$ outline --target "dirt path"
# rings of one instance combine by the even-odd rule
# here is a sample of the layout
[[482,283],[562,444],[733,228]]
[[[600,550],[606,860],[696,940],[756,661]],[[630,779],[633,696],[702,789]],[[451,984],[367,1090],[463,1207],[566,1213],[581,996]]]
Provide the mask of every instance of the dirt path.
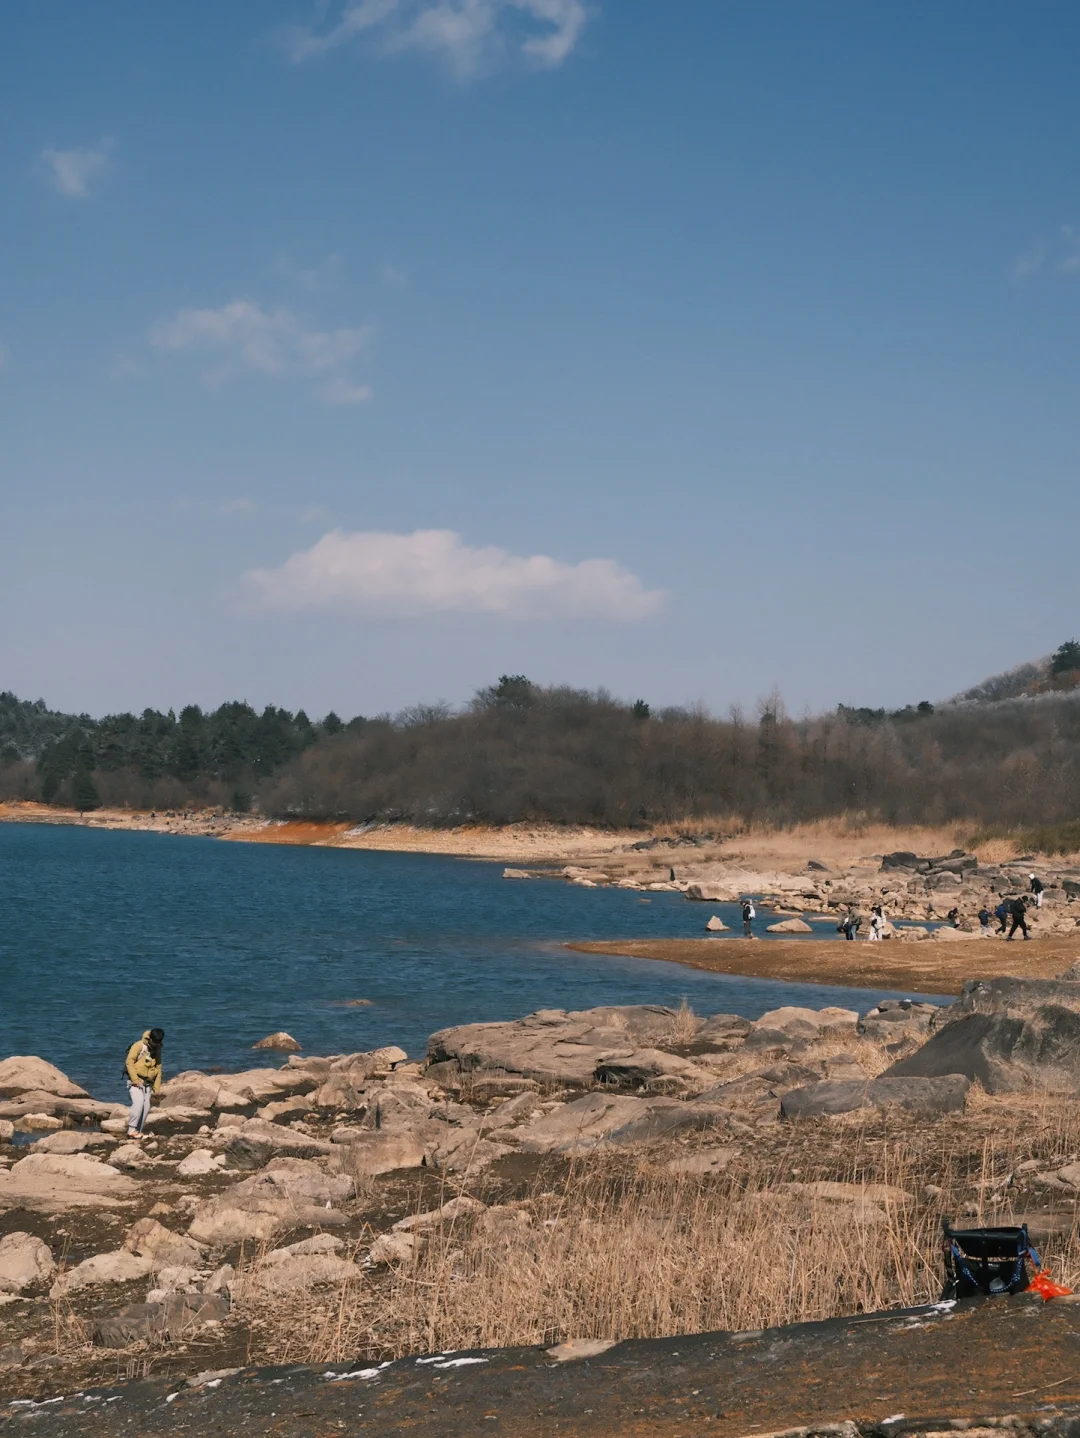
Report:
[[1037,978],[1052,978],[1080,957],[1080,936],[1050,935],[1029,942],[973,939],[948,943],[940,941],[867,943],[838,940],[750,940],[726,938],[576,942],[567,946],[578,952],[659,959],[713,972],[799,982],[938,994],[957,994],[966,979],[1006,974]]
[[742,1334],[709,1334],[623,1343],[598,1356],[560,1363],[537,1347],[398,1361],[379,1370],[341,1363],[329,1368],[249,1369],[194,1388],[154,1379],[38,1405],[0,1408],[0,1434],[34,1433],[39,1438],[152,1438],[156,1435],[228,1433],[235,1438],[300,1438],[340,1432],[418,1438],[548,1438],[561,1432],[579,1438],[678,1438],[707,1433],[724,1438],[853,1420],[860,1435],[927,1434],[951,1427],[950,1421],[1020,1415],[1006,1426],[1015,1434],[1066,1435],[1077,1429],[1056,1415],[1080,1403],[1080,1307],[1020,1297],[939,1310],[907,1310]]

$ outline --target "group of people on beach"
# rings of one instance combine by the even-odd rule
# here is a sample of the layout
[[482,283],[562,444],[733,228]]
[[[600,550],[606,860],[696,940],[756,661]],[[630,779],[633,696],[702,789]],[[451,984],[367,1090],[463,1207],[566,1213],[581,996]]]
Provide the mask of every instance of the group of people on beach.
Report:
[[[1007,941],[1011,941],[1019,929],[1026,941],[1031,937],[1027,923],[1028,907],[1042,908],[1045,887],[1036,874],[1030,873],[1028,893],[1011,898],[1003,897],[992,913],[984,904],[978,915],[981,936],[1005,935]],[[863,917],[853,905],[837,925],[837,931],[848,941],[856,940],[863,923]],[[880,941],[884,938],[886,923],[881,903],[872,906],[867,935],[867,941]],[[744,938],[753,938],[753,922],[757,914],[752,900],[744,899],[741,904]],[[946,917],[946,923],[959,929],[961,922],[959,907],[952,907]],[[994,917],[1000,925],[995,931],[992,927]]]

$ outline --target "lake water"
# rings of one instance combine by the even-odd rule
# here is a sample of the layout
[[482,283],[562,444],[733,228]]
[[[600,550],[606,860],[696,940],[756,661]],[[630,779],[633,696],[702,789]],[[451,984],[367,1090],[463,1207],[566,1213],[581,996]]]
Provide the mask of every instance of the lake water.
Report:
[[[251,844],[74,827],[0,824],[0,1056],[29,1052],[48,1058],[101,1098],[123,1098],[120,1070],[126,1046],[148,1026],[166,1029],[166,1071],[279,1062],[250,1052],[253,1041],[283,1028],[310,1053],[334,1053],[398,1043],[414,1057],[424,1054],[428,1033],[451,1024],[517,1017],[540,1008],[578,1009],[603,1004],[690,1002],[698,1013],[735,1012],[752,1018],[783,1003],[869,1008],[883,993],[710,974],[658,961],[579,954],[563,949],[563,940],[701,936],[706,915],[717,911],[732,927],[740,922],[736,907],[689,904],[681,896],[579,888],[560,881],[503,881],[502,865],[431,856]],[[371,1006],[346,1007],[361,997]]]

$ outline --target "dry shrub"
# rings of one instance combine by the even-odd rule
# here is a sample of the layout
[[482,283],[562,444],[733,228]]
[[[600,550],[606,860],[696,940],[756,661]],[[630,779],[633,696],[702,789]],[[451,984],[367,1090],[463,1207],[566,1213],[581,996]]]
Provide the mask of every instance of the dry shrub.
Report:
[[699,1026],[699,1021],[687,999],[683,997],[671,1021],[670,1032],[670,1042],[675,1045],[687,1045],[693,1042]]
[[[544,1344],[572,1337],[655,1337],[721,1329],[743,1330],[933,1301],[941,1287],[940,1226],[942,1215],[963,1216],[968,1223],[1009,1221],[1014,1211],[1009,1185],[1019,1163],[1032,1155],[1048,1168],[1065,1162],[1080,1149],[1080,1123],[1069,1104],[1050,1098],[1010,1107],[976,1093],[967,1118],[891,1137],[886,1126],[853,1117],[818,1130],[793,1128],[787,1147],[767,1161],[744,1153],[727,1171],[703,1177],[668,1171],[664,1158],[693,1151],[683,1146],[577,1160],[553,1188],[543,1170],[529,1198],[471,1220],[460,1219],[432,1228],[412,1261],[390,1270],[363,1270],[337,1289],[282,1298],[244,1298],[241,1308],[254,1327],[253,1356],[263,1361],[376,1361],[408,1354],[490,1346]],[[834,1202],[791,1187],[820,1180],[887,1185],[911,1195],[909,1202]],[[1080,1284],[1080,1246],[1075,1225],[1044,1254],[1059,1280]]]

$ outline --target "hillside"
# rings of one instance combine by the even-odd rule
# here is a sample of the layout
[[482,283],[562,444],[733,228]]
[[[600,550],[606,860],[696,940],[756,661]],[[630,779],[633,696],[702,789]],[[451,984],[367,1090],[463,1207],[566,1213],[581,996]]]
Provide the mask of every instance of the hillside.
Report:
[[239,700],[204,713],[199,707],[92,718],[58,713],[8,694],[0,695],[0,799],[32,799],[90,809],[101,803],[147,809],[212,805],[308,820],[406,820],[429,826],[530,821],[626,828],[718,818],[781,825],[854,814],[891,824],[944,824],[962,821],[993,828],[1062,824],[1080,815],[1080,709],[1071,699],[1080,677],[1080,645],[1070,641],[1046,661],[994,677],[937,709],[926,701],[894,711],[840,705],[834,713],[792,720],[776,695],[760,702],[753,718],[735,710],[724,720],[697,709],[652,710],[642,699],[629,704],[602,692],[536,686],[523,676],[504,676],[455,714],[446,705],[418,705],[395,716],[312,719],[271,705],[260,714]]

